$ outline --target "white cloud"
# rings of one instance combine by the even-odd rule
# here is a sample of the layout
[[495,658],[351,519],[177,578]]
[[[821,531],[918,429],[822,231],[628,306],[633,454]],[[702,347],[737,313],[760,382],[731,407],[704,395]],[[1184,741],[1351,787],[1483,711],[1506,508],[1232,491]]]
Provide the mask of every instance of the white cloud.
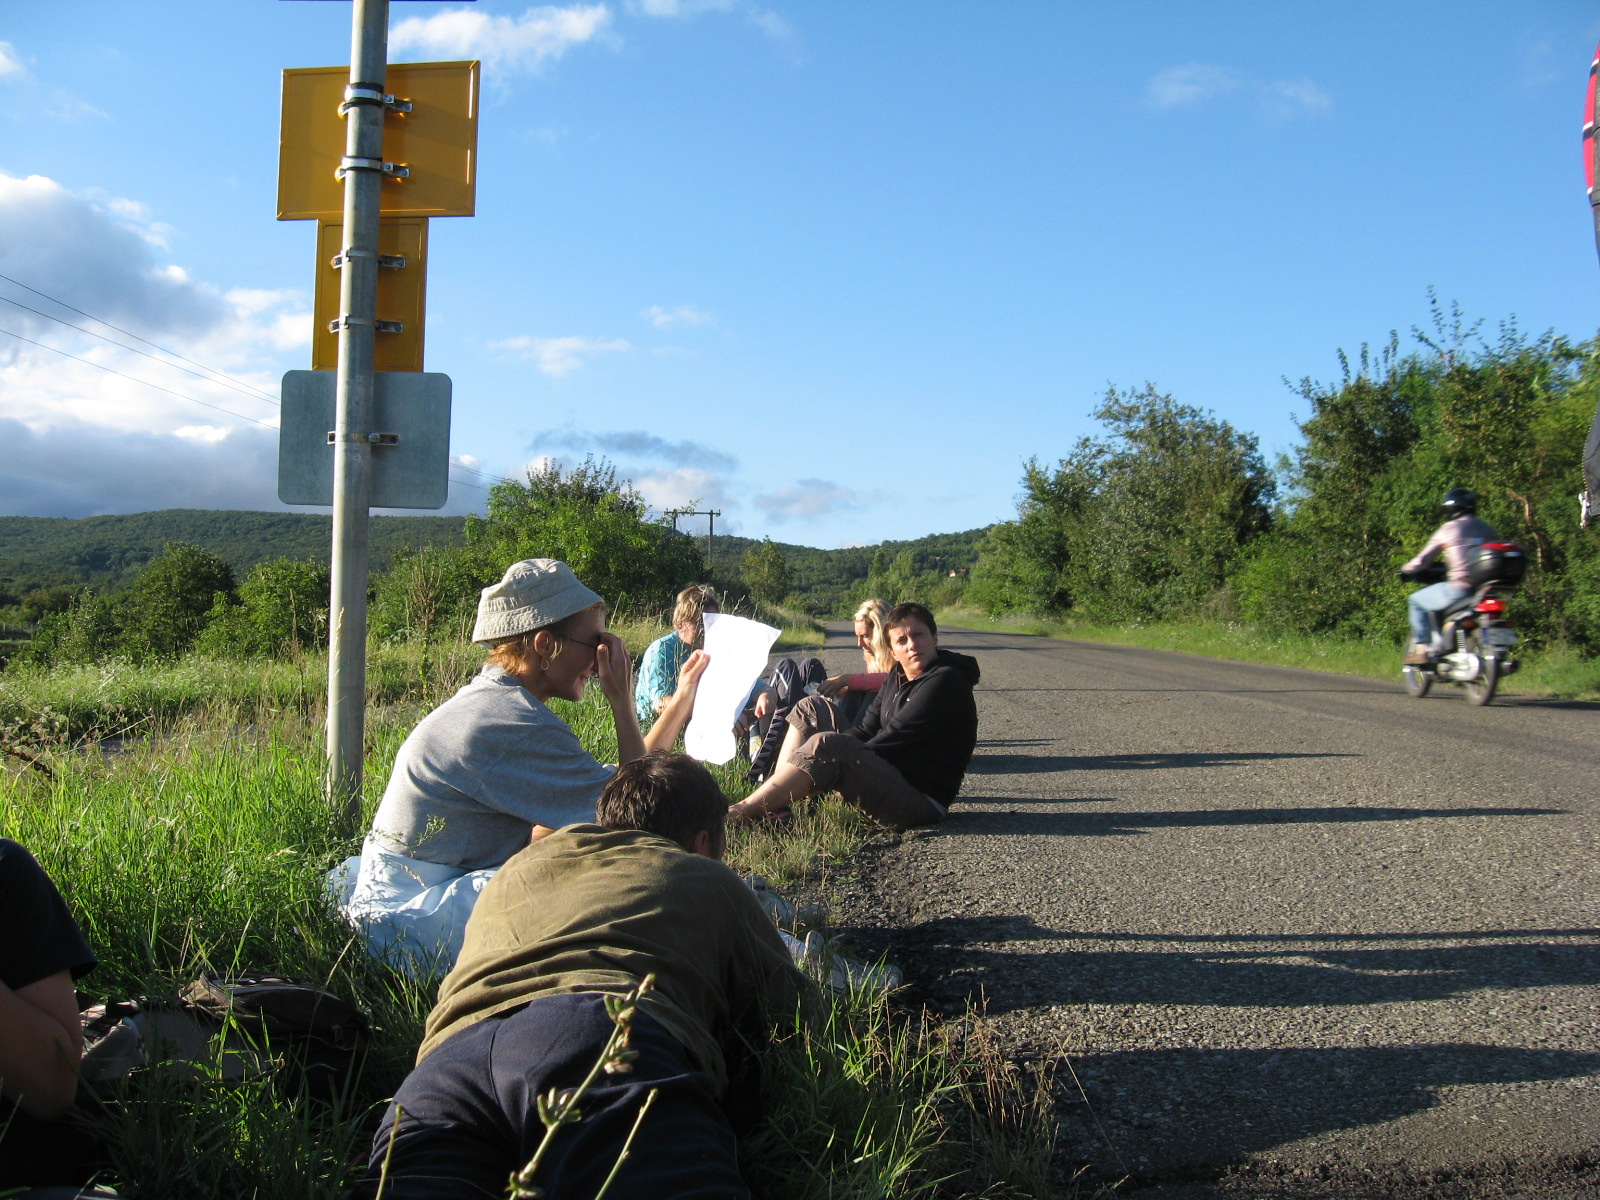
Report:
[[632,344],[622,338],[609,340],[572,336],[549,338],[530,337],[523,335],[490,344],[491,348],[509,350],[535,361],[541,372],[556,378],[562,378],[576,371],[590,359],[600,354],[632,351]]
[[753,503],[776,525],[792,520],[805,520],[836,512],[855,510],[884,503],[889,497],[880,492],[865,494],[823,479],[810,478],[799,480],[796,484],[754,497]]
[[637,0],[631,7],[641,15],[663,18],[684,18],[707,12],[727,12],[739,6],[740,0]]
[[1303,114],[1326,112],[1334,106],[1331,97],[1310,78],[1291,80],[1279,80],[1260,85],[1260,97],[1262,110],[1268,115],[1283,119]]
[[1191,63],[1164,69],[1151,78],[1146,88],[1147,102],[1159,109],[1192,108],[1217,98],[1235,94],[1247,98],[1261,116],[1274,121],[1327,112],[1333,108],[1333,98],[1309,77],[1270,79],[1255,78],[1215,64]]
[[659,512],[686,507],[725,509],[733,507],[736,503],[725,482],[710,472],[695,468],[676,468],[630,473],[634,486],[652,508]]
[[[138,206],[111,201],[100,203],[71,193],[52,180],[38,175],[21,178],[0,174],[0,226],[7,234],[0,242],[0,272],[133,331],[197,334],[220,323],[227,308],[217,291],[197,286],[185,277],[177,278],[152,258],[153,241],[131,218]],[[49,326],[43,319],[6,306],[5,317],[35,331]],[[8,287],[4,293],[40,308],[38,296],[29,301]]]
[[686,326],[695,327],[714,324],[713,318],[708,314],[687,305],[672,309],[668,309],[655,304],[640,315],[657,328],[671,328],[677,326]]
[[1164,69],[1151,79],[1147,87],[1147,94],[1152,104],[1162,108],[1188,106],[1235,89],[1239,82],[1233,72],[1221,67],[1205,64],[1194,63]]
[[662,460],[675,467],[692,467],[730,471],[737,466],[735,458],[726,452],[691,441],[670,442],[656,435],[643,431],[592,432],[565,429],[545,431],[535,437],[533,445],[539,449],[563,449],[582,453],[597,452],[616,458],[625,457]]
[[226,293],[166,260],[146,230],[153,225],[142,205],[71,193],[48,178],[0,176],[0,276],[0,437],[0,511],[69,515],[166,507],[275,507],[277,393],[282,351],[307,344],[311,321],[302,292],[243,289]]
[[427,17],[408,17],[392,29],[389,42],[392,53],[411,51],[442,58],[480,58],[490,70],[534,70],[550,59],[560,58],[570,47],[592,41],[606,29],[612,16],[604,4],[561,7],[549,5],[530,8],[520,17],[495,16],[471,10],[450,10]]
[[229,429],[212,425],[195,425],[181,427],[172,431],[174,436],[200,442],[215,443],[224,440],[230,433]]
[[0,41],[0,84],[7,88],[6,102],[0,108],[0,114],[13,121],[32,120],[40,116],[67,123],[75,123],[91,117],[102,118],[106,115],[88,104],[76,95],[64,89],[47,87],[30,72],[21,55],[12,43]]
[[216,441],[137,431],[118,431],[81,425],[39,431],[19,421],[0,417],[0,510],[11,514],[80,517],[104,513],[123,513],[175,507],[277,509],[276,490],[276,431],[253,429]]
[[628,7],[633,14],[651,18],[686,19],[709,13],[740,13],[755,28],[773,41],[788,42],[794,38],[796,32],[787,20],[775,12],[762,8],[748,0],[630,0]]

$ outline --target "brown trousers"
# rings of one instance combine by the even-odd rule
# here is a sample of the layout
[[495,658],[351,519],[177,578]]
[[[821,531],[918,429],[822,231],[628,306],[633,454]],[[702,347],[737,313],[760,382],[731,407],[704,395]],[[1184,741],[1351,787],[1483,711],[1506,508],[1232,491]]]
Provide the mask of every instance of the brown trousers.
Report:
[[837,705],[822,696],[809,696],[799,702],[788,715],[788,721],[803,740],[789,761],[810,777],[818,790],[833,790],[881,824],[897,830],[940,822],[946,813],[945,808],[910,785],[896,768],[854,737],[839,731],[840,713]]

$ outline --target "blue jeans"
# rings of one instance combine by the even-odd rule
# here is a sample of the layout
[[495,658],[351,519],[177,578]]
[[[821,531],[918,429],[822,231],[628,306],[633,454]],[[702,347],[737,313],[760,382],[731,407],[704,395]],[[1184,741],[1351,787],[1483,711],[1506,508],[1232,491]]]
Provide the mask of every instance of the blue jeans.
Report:
[[1440,582],[1420,589],[1411,594],[1408,601],[1411,628],[1414,642],[1426,644],[1431,643],[1438,626],[1434,616],[1469,594],[1470,590],[1448,582]]

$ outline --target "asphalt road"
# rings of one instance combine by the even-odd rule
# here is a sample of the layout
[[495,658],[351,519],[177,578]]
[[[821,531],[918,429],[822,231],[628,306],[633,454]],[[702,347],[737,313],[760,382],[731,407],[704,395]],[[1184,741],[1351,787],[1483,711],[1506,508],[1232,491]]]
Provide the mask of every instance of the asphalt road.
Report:
[[[912,999],[953,1012],[979,1000],[1015,1054],[1061,1061],[1062,1155],[1146,1198],[1225,1195],[1596,1197],[1600,1165],[1600,867],[1596,867],[1600,706],[1510,698],[1476,709],[1453,687],[1413,701],[1394,683],[1121,647],[949,630],[941,642],[980,659],[980,742],[961,799],[943,827],[884,840],[837,898],[839,924],[860,948],[887,951],[907,972]],[[855,655],[835,633],[823,658],[843,670]]]

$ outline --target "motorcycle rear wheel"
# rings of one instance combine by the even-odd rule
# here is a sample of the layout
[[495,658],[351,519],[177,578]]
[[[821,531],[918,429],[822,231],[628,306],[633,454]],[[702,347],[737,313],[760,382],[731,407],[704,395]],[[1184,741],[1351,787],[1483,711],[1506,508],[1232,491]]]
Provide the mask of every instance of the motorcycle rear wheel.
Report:
[[1474,705],[1483,706],[1491,702],[1497,688],[1499,673],[1499,660],[1497,656],[1484,654],[1479,634],[1475,632],[1468,635],[1466,650],[1477,656],[1479,664],[1479,674],[1473,679],[1463,683],[1469,699]]
[[1402,672],[1404,684],[1410,696],[1414,698],[1421,699],[1428,694],[1432,680],[1431,674],[1416,666],[1404,666]]

